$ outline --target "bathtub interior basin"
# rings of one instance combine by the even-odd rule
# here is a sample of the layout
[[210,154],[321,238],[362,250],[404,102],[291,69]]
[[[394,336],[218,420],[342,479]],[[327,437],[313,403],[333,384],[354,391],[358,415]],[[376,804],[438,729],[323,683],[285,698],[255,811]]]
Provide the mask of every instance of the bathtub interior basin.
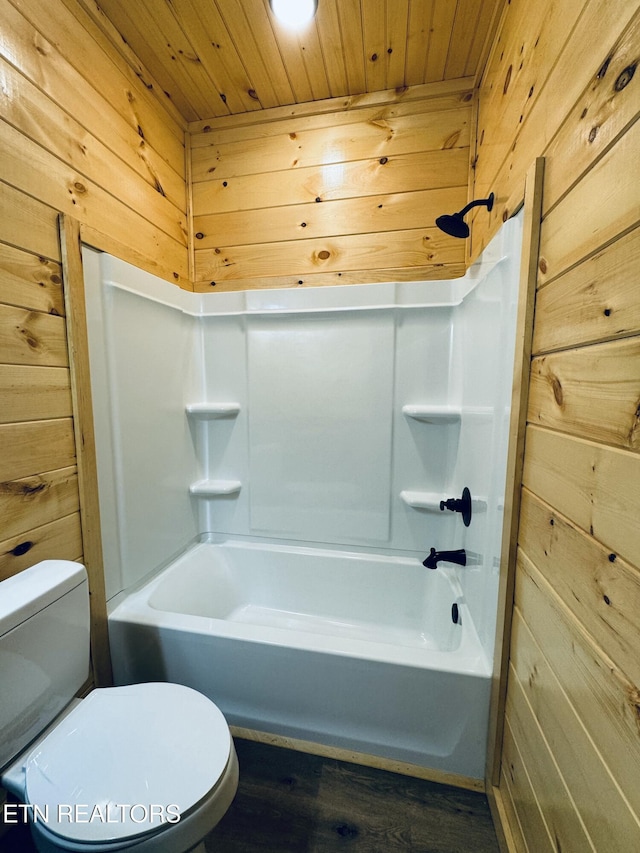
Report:
[[417,560],[403,557],[389,558],[371,554],[294,546],[288,547],[232,541],[222,545],[200,544],[183,556],[155,587],[147,600],[152,609],[259,627],[316,634],[323,636],[445,651],[456,649],[462,640],[461,628],[451,619],[451,607],[460,596],[451,578],[443,572],[427,572]]

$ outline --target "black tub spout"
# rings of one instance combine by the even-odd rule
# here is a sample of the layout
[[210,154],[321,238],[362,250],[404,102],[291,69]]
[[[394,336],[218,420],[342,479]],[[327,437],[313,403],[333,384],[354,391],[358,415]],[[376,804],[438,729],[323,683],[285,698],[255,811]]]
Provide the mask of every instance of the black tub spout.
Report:
[[448,562],[463,566],[466,566],[466,553],[464,549],[460,549],[451,551],[437,551],[431,547],[429,556],[423,561],[423,565],[430,569],[436,569],[439,561]]

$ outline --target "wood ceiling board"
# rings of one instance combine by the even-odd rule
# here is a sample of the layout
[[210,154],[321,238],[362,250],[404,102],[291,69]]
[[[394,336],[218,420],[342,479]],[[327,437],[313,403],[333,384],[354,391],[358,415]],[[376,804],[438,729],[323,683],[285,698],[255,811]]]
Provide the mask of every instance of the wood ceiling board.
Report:
[[317,15],[306,30],[296,33],[283,30],[273,17],[268,0],[142,0],[133,4],[128,0],[99,0],[102,11],[189,122],[345,96],[360,96],[386,90],[477,76],[484,46],[503,0],[349,0],[336,3],[320,0]]

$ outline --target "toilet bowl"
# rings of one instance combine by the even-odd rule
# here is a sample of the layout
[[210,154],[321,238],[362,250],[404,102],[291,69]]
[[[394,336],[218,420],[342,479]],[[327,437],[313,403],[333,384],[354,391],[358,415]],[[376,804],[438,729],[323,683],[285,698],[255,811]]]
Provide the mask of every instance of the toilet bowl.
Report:
[[16,814],[29,816],[33,840],[40,852],[75,851],[102,853],[130,850],[140,853],[180,853],[203,848],[202,839],[220,820],[233,800],[239,782],[237,757],[226,720],[214,703],[193,689],[178,684],[154,683],[95,689],[80,701],[74,695],[88,676],[77,647],[88,641],[88,604],[86,574],[82,566],[64,561],[46,561],[0,584],[0,678],[9,701],[0,703],[0,783],[22,804]]

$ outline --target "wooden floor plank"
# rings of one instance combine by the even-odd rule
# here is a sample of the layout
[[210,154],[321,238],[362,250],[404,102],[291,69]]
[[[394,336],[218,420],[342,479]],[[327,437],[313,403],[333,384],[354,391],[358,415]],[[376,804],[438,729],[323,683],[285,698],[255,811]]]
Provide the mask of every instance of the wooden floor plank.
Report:
[[261,851],[285,851],[293,853],[326,853],[347,848],[358,853],[449,853],[497,853],[498,845],[485,795],[344,762],[236,739],[240,768],[240,785],[237,797],[227,815],[205,840],[208,853],[257,853]]
[[[332,759],[236,738],[235,742],[240,766],[240,784],[235,800],[224,818],[205,839],[206,850],[211,853],[331,853],[344,849],[356,853],[491,853],[499,851],[486,797],[482,794]],[[4,838],[0,838],[0,853],[36,853],[26,827],[18,825]]]

